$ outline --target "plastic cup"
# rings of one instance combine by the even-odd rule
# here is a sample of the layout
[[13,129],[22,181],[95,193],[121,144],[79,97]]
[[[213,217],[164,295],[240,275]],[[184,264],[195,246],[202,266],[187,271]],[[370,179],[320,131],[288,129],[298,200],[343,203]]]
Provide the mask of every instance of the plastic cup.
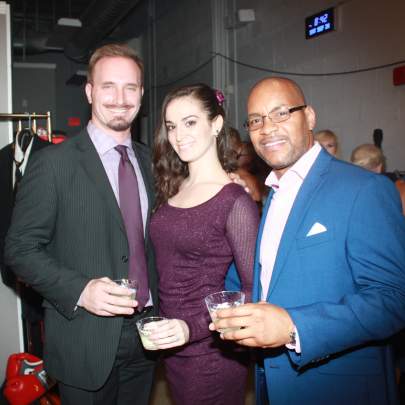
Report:
[[111,294],[111,295],[123,297],[130,299],[135,300],[137,291],[138,289],[138,283],[136,280],[130,279],[116,279],[118,280],[113,280],[116,284],[120,286],[128,289],[131,291],[131,295],[129,295]]
[[146,317],[141,319],[136,322],[136,324],[143,346],[147,350],[158,350],[155,344],[149,338],[153,331],[159,328],[159,322],[168,319],[163,317],[159,317]]
[[[209,295],[205,298],[205,302],[212,320],[215,324],[217,310],[235,307],[239,306],[244,304],[245,298],[245,294],[240,291],[221,291]],[[241,329],[238,327],[236,328],[231,328],[219,329],[218,332],[223,333],[228,331]]]

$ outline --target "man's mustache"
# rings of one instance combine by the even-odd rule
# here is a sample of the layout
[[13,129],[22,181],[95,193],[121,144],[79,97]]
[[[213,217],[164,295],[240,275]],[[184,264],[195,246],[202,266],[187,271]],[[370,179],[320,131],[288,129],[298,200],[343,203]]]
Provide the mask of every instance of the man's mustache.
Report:
[[132,104],[105,104],[103,105],[107,108],[109,108],[128,109],[134,108],[134,105]]
[[264,145],[268,143],[282,141],[288,141],[288,137],[281,135],[274,135],[272,136],[267,136],[261,139],[259,143],[260,145]]

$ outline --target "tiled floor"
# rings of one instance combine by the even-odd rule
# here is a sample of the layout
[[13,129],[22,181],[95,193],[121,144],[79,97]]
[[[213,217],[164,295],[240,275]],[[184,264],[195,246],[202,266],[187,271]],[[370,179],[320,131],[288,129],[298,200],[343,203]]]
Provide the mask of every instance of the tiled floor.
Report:
[[[170,395],[168,387],[165,381],[163,372],[162,367],[159,367],[158,370],[155,384],[150,405],[174,405],[174,402],[170,399]],[[246,395],[245,405],[253,405],[254,403],[253,373],[253,369],[251,369],[249,373],[248,389]]]

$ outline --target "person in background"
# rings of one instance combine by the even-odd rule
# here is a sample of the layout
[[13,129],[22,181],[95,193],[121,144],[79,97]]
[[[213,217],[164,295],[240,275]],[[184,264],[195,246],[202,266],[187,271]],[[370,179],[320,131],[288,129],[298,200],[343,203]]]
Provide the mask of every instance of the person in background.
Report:
[[2,282],[17,293],[21,300],[21,315],[23,322],[24,350],[39,357],[42,357],[43,325],[43,318],[42,297],[25,284],[19,282],[10,267],[5,265],[4,258],[5,238],[11,222],[16,193],[19,184],[27,169],[29,160],[39,151],[51,145],[47,140],[43,140],[34,134],[32,130],[27,128],[22,131],[16,133],[14,142],[7,145],[0,150],[0,263],[0,267]]
[[363,144],[353,149],[350,159],[352,163],[356,165],[371,171],[375,173],[381,174],[385,169],[385,156],[380,148],[372,144]]
[[166,374],[174,400],[179,405],[226,404],[244,404],[248,359],[247,352],[234,350],[234,345],[222,342],[217,335],[208,330],[210,319],[204,300],[207,295],[224,290],[224,280],[231,261],[235,262],[246,299],[250,302],[252,282],[254,250],[259,219],[257,207],[248,193],[240,186],[231,182],[228,173],[236,168],[235,154],[231,147],[225,115],[218,92],[204,84],[195,84],[176,89],[167,94],[163,102],[160,124],[155,135],[153,163],[156,181],[157,203],[151,222],[151,236],[155,250],[159,284],[160,313],[170,319],[160,323],[160,327],[149,337],[159,349],[177,348],[166,352],[164,359]]
[[386,158],[380,148],[372,144],[363,144],[353,149],[351,156],[351,162],[356,165],[364,168],[378,174],[384,174],[388,177],[394,182],[397,189],[399,193],[401,198],[403,214],[405,215],[405,181],[403,177],[398,172],[390,173],[385,173]]
[[327,152],[331,154],[332,156],[337,157],[339,156],[339,149],[338,138],[336,134],[332,131],[328,129],[327,129],[316,132],[314,135],[314,140],[319,142],[321,146],[325,148]]
[[[352,151],[351,158],[352,163],[365,169],[380,174],[384,174],[386,162],[386,159],[381,149],[373,144],[361,144]],[[400,381],[400,386],[403,387],[405,379],[405,339],[405,329],[393,337],[393,345],[395,349],[398,360],[397,374]],[[405,214],[405,182],[402,177],[394,178],[390,175],[389,178],[393,180],[401,198],[403,216]],[[404,392],[400,394],[405,398]]]
[[[57,380],[63,405],[91,404],[96,405],[148,405],[155,365],[154,355],[144,351],[136,329],[135,321],[153,313],[153,304],[157,304],[157,278],[154,271],[153,254],[147,231],[148,220],[153,202],[153,185],[149,152],[145,146],[131,141],[130,127],[140,108],[143,91],[143,64],[133,50],[125,45],[104,45],[96,50],[90,60],[85,91],[92,110],[91,119],[86,128],[77,136],[36,153],[18,191],[11,225],[6,240],[5,254],[7,263],[21,280],[30,285],[44,298],[45,326],[44,364],[49,375]],[[131,291],[117,285],[113,279],[136,278],[140,285],[137,294],[137,301],[129,298]],[[134,219],[129,226],[128,217]]]
[[255,153],[253,149],[253,156],[249,149],[248,145],[242,141],[239,132],[235,128],[229,127],[229,138],[231,147],[234,151],[238,166],[236,172],[245,182],[247,187],[249,188],[250,194],[253,199],[258,205],[260,211],[261,211],[264,192],[264,185],[257,176],[251,173]]
[[217,320],[209,326],[211,330],[229,329],[221,333],[222,339],[235,341],[242,345],[260,348],[261,357],[257,367],[257,396],[259,405],[268,399],[272,405],[285,404],[395,404],[398,400],[392,349],[385,340],[405,326],[405,223],[397,190],[388,179],[334,158],[314,141],[312,131],[316,123],[316,112],[307,104],[300,86],[287,78],[271,77],[259,81],[251,90],[247,103],[248,117],[246,123],[253,144],[257,152],[273,169],[266,182],[272,189],[263,211],[256,251],[253,298],[254,303],[217,311]]

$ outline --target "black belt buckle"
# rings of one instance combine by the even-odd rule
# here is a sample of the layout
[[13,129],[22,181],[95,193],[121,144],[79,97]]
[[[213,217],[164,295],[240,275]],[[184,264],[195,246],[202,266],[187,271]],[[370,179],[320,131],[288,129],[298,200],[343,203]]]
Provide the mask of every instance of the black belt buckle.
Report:
[[138,312],[138,314],[141,316],[145,316],[151,313],[152,312],[154,307],[152,306],[148,306],[141,309],[143,310]]
[[135,312],[131,315],[125,315],[124,318],[124,322],[127,324],[129,324],[137,321],[138,319],[143,318],[148,316],[152,316],[153,308],[155,307],[151,306],[147,306],[142,309],[142,311],[137,311],[135,307]]

